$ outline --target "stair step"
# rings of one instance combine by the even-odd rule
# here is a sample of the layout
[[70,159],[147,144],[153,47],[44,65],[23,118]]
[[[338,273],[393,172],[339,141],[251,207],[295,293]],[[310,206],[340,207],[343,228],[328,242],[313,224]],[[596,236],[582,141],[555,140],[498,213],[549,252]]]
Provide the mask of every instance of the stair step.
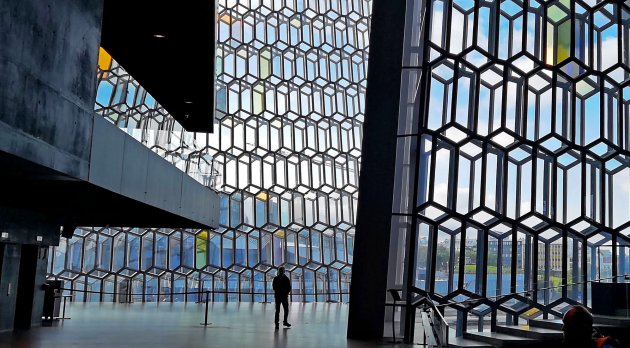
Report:
[[483,342],[487,343],[493,346],[500,347],[519,347],[531,345],[541,341],[540,340],[534,339],[502,333],[496,332],[464,332],[464,338]]
[[497,332],[511,335],[541,340],[553,340],[558,341],[562,340],[563,336],[563,332],[561,330],[544,328],[526,325],[505,326],[499,325],[496,329]]
[[[627,318],[609,317],[600,316],[594,315],[594,327],[599,328],[626,327],[630,327],[630,322],[627,321]],[[528,322],[530,327],[536,327],[557,330],[562,330],[563,323],[561,319],[530,319]]]
[[448,347],[451,348],[493,348],[493,346],[487,343],[474,340],[468,339],[461,337],[449,337],[449,342]]
[[528,322],[530,327],[534,327],[550,329],[557,330],[561,331],[562,329],[563,324],[561,319],[530,319]]
[[594,314],[593,316],[594,320],[594,326],[600,326],[604,325],[616,327],[626,328],[630,328],[630,317],[612,316],[607,316]]

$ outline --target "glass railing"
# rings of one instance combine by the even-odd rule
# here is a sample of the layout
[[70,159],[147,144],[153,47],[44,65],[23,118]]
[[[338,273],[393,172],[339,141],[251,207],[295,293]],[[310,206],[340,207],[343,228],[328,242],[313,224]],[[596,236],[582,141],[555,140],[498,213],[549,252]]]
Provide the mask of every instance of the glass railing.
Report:
[[215,162],[212,156],[203,152],[203,147],[198,144],[196,137],[205,138],[207,134],[199,134],[188,132],[124,69],[101,48],[99,52],[99,61],[97,77],[97,95],[95,105],[96,113],[112,123],[200,183],[211,188],[216,188],[216,178],[219,174],[219,166]]

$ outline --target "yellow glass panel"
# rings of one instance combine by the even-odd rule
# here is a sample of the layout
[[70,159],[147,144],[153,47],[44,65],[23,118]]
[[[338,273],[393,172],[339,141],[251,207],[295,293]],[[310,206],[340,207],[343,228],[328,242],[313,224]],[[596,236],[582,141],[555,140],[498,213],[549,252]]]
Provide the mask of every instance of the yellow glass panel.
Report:
[[[99,69],[104,70],[109,70],[111,68],[112,60],[112,56],[106,51],[101,47],[99,49],[98,61],[98,65]],[[107,77],[107,73],[104,73],[103,77]]]
[[547,29],[546,51],[545,63],[551,65],[555,64],[554,63],[554,51],[555,43],[554,26],[549,23],[548,22]]
[[223,23],[231,24],[237,21],[237,19],[228,14],[224,14],[220,17],[220,21],[225,22]]
[[256,198],[262,201],[267,201],[268,199],[268,194],[265,192],[260,192],[260,193],[256,195]]
[[202,268],[207,265],[207,258],[208,260],[207,250],[208,232],[205,230],[196,235],[196,268]]
[[205,240],[209,239],[208,238],[208,231],[204,230],[198,234],[197,237],[198,238]]
[[525,316],[531,316],[536,314],[541,311],[537,308],[533,308],[529,310],[524,313]]
[[566,21],[558,27],[557,46],[557,51],[556,64],[558,64],[569,58],[571,53],[571,21]]

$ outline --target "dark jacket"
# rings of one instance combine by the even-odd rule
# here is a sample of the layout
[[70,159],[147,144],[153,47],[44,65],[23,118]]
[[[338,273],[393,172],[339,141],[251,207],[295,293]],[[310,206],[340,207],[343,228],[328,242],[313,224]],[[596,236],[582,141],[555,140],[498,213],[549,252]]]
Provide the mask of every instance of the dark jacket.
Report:
[[276,299],[277,298],[284,298],[288,296],[292,289],[291,288],[291,284],[289,278],[284,274],[280,275],[279,275],[274,278],[272,284]]
[[572,340],[576,342],[567,342],[567,337],[565,337],[562,347],[569,348],[614,348],[621,347],[618,341],[611,337],[607,336],[603,336],[595,327],[592,331],[592,336],[590,340],[578,339],[576,338]]

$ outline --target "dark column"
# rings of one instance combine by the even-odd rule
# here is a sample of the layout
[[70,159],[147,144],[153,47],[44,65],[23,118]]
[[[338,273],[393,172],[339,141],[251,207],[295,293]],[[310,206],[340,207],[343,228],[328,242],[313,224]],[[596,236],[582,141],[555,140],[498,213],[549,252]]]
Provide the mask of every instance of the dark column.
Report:
[[42,320],[44,296],[44,291],[42,286],[46,279],[49,247],[47,246],[42,246],[37,248],[37,258],[35,268],[33,298],[32,304],[31,325],[33,327],[41,326]]
[[14,329],[28,329],[31,325],[31,318],[33,309],[34,291],[35,273],[37,261],[37,255],[38,247],[34,245],[22,245],[21,247],[20,268],[19,266],[18,285],[21,290],[17,293],[16,306],[14,325]]
[[354,250],[348,328],[348,338],[357,339],[379,339],[383,336],[389,248],[395,167],[397,120],[398,122],[403,49],[406,1],[373,0],[369,65],[366,98],[366,115],[363,127],[362,164],[360,176],[357,212],[356,235]]
[[44,293],[41,287],[45,280],[48,259],[47,254],[49,245],[59,245],[59,226],[47,216],[40,214],[16,209],[0,208],[0,251],[5,250],[0,255],[0,306],[0,331],[9,331],[15,329],[27,329],[33,326],[40,326]]
[[17,296],[18,292],[18,283],[20,262],[21,250],[21,246],[17,244],[3,244],[2,267],[0,273],[0,332],[13,330]]
[[48,247],[35,245],[22,245],[20,263],[18,285],[20,290],[17,295],[14,328],[17,329],[28,329],[32,326],[40,326],[43,307],[44,293],[42,286],[45,280],[47,260],[47,253]]

